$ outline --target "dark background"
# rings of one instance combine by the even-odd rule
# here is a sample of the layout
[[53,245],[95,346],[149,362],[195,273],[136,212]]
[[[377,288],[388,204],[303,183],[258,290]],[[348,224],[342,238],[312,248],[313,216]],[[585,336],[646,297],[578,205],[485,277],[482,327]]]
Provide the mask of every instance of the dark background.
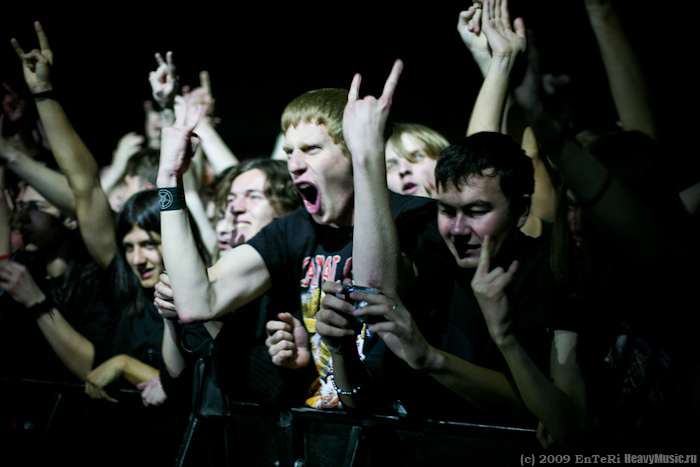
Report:
[[[26,92],[19,62],[9,42],[15,36],[27,51],[37,44],[31,21],[41,20],[55,55],[55,79],[72,122],[102,164],[106,164],[120,136],[130,131],[143,132],[143,101],[150,98],[149,72],[156,69],[154,54],[172,50],[182,84],[196,87],[200,70],[209,70],[222,137],[240,158],[270,154],[279,130],[279,117],[286,103],[301,93],[317,87],[349,87],[354,72],[363,73],[362,93],[379,94],[395,58],[404,59],[405,66],[394,101],[394,119],[423,123],[440,131],[451,141],[463,135],[482,78],[456,30],[458,15],[470,2],[419,2],[412,7],[393,2],[276,4],[268,2],[228,3],[198,2],[178,6],[124,3],[29,5],[3,7],[0,30],[1,79],[19,92]],[[669,148],[669,163],[691,168],[677,172],[682,176],[694,179],[697,172],[697,150],[688,151],[687,139],[697,110],[691,48],[693,14],[678,7],[672,14],[674,31],[670,31],[669,11],[650,1],[624,1],[619,3],[628,33],[639,52],[652,95],[661,139]],[[576,104],[580,121],[615,118],[600,59],[581,0],[511,0],[511,12],[524,17],[527,26],[534,29],[548,71],[569,73],[574,79]]]

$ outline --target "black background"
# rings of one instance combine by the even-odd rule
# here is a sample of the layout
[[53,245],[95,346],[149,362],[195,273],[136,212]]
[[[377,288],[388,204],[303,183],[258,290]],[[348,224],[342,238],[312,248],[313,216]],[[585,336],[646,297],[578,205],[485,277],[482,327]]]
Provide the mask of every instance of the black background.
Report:
[[[221,135],[240,158],[270,154],[279,130],[279,117],[286,103],[301,93],[319,87],[348,87],[355,72],[363,74],[362,93],[379,94],[395,58],[404,60],[405,66],[394,101],[394,119],[423,123],[440,131],[451,141],[463,135],[482,78],[456,30],[458,13],[469,6],[470,2],[419,2],[410,7],[398,2],[290,3],[249,2],[245,3],[194,2],[189,4],[109,3],[43,5],[36,3],[3,7],[0,31],[1,79],[20,93],[26,92],[19,62],[9,42],[15,36],[26,50],[37,46],[32,21],[41,20],[55,55],[55,81],[72,122],[101,164],[106,164],[120,136],[130,131],[143,132],[143,101],[150,98],[149,72],[156,69],[154,54],[172,50],[182,85],[198,86],[198,72],[209,70]],[[668,162],[691,168],[673,172],[693,180],[697,171],[697,150],[689,150],[688,141],[697,110],[691,49],[692,29],[685,27],[697,18],[680,7],[672,12],[649,1],[620,2],[624,23],[639,54],[650,88],[661,140],[669,146]],[[597,48],[586,18],[582,0],[512,0],[512,15],[523,16],[527,27],[534,29],[547,71],[569,73],[574,79],[576,104],[582,119],[616,119]]]

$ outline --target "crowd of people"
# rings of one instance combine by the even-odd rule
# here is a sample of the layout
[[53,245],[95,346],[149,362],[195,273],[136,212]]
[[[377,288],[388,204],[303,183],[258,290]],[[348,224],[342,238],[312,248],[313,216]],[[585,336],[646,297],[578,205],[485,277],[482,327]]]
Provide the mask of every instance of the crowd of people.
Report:
[[[76,461],[110,453],[124,462],[138,452],[141,462],[172,465],[191,415],[201,418],[201,462],[219,465],[226,447],[222,424],[232,401],[252,402],[277,409],[300,407],[363,414],[460,421],[535,429],[541,448],[553,452],[681,449],[696,434],[683,428],[700,413],[700,368],[692,355],[693,288],[697,281],[697,185],[679,190],[666,167],[664,142],[658,138],[643,75],[611,0],[585,0],[585,9],[598,44],[618,119],[573,131],[567,76],[543,73],[536,32],[528,30],[523,18],[511,18],[507,0],[478,0],[459,15],[457,30],[483,76],[463,137],[453,141],[420,122],[403,122],[390,112],[405,64],[396,59],[379,97],[362,93],[362,76],[356,74],[348,88],[314,88],[287,103],[280,118],[280,143],[269,157],[239,159],[218,132],[208,73],[202,72],[196,89],[180,85],[172,52],[157,55],[149,79],[152,95],[144,106],[144,131],[121,137],[109,163],[102,167],[72,124],[64,103],[75,98],[54,87],[54,54],[61,61],[60,43],[53,50],[41,23],[35,22],[37,44],[13,42],[27,90],[6,88],[0,126],[0,312],[5,381],[39,380],[83,385],[92,408],[78,417],[59,454]],[[120,409],[119,399],[131,391],[140,393],[141,406]],[[116,448],[126,440],[134,451]]]

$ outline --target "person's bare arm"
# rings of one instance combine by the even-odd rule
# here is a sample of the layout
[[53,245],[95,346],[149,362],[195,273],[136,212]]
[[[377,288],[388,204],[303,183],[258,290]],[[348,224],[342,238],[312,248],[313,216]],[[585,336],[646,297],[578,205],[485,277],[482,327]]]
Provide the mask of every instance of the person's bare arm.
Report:
[[[270,286],[269,273],[260,254],[252,247],[246,244],[239,246],[208,269],[199,256],[185,205],[178,210],[161,210],[161,231],[164,262],[170,282],[178,315],[183,322],[211,320],[245,304],[264,293]],[[201,110],[191,109],[184,105],[173,126],[162,128],[161,156],[157,184],[160,189],[183,189],[183,177],[198,143],[193,133],[199,119]]]
[[524,22],[522,18],[516,18],[511,25],[507,0],[484,0],[481,33],[487,37],[491,52],[491,58],[488,69],[473,108],[467,131],[467,136],[482,131],[489,131],[500,132],[502,128],[505,108],[509,90],[510,74],[518,55],[525,50],[526,42]]
[[34,49],[26,54],[16,40],[11,39],[15,50],[22,62],[25,80],[31,93],[35,96],[36,107],[56,161],[64,174],[75,197],[76,212],[85,244],[96,263],[101,267],[106,267],[117,252],[117,242],[115,237],[114,222],[108,199],[100,184],[99,169],[97,162],[72,125],[59,101],[52,95],[41,94],[47,92],[54,91],[51,79],[51,68],[54,59],[45,34],[39,22],[35,22],[35,28],[39,41],[40,49]]
[[585,5],[588,18],[596,39],[605,70],[614,104],[623,129],[628,131],[633,130],[638,130],[652,137],[656,137],[656,126],[648,92],[648,88],[640,62],[632,45],[624,30],[622,22],[611,0],[585,0]]

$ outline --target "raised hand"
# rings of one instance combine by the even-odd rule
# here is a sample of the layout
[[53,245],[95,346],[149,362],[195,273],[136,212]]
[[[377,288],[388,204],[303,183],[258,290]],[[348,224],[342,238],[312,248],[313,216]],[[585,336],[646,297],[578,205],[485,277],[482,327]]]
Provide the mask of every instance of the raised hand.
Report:
[[386,126],[390,111],[393,97],[401,73],[403,69],[403,64],[402,60],[396,60],[389,76],[386,82],[381,96],[377,98],[370,96],[359,99],[361,79],[361,74],[356,74],[353,79],[348,96],[348,102],[344,110],[343,123],[343,133],[347,147],[353,156],[365,156],[379,151],[383,163]]
[[457,26],[457,29],[464,43],[467,47],[480,70],[483,76],[487,72],[491,59],[491,51],[489,45],[488,40],[481,27],[483,11],[482,3],[474,3],[470,8],[460,13]]
[[37,20],[34,24],[37,35],[40,49],[33,49],[26,53],[20,46],[16,39],[12,37],[11,42],[18,56],[22,62],[25,81],[29,89],[32,94],[48,91],[53,89],[51,81],[51,67],[53,64],[54,57],[49,45],[47,37],[40,23]]
[[134,132],[129,132],[120,138],[114,151],[113,150],[112,164],[117,164],[121,167],[125,167],[131,157],[143,148],[145,137]]
[[483,31],[488,41],[491,52],[492,58],[507,58],[513,60],[517,54],[525,50],[527,43],[524,22],[522,18],[517,18],[511,23],[507,0],[485,0],[483,8],[482,27]]
[[295,369],[307,366],[311,361],[311,356],[308,333],[301,322],[289,313],[278,313],[279,321],[269,321],[266,325],[267,338],[265,342],[274,364],[278,366],[291,369]]
[[511,320],[509,303],[504,289],[511,283],[518,266],[518,261],[513,261],[506,272],[501,266],[490,270],[490,237],[486,235],[481,246],[480,260],[470,285],[479,304],[492,338],[497,345],[502,345],[510,335]]
[[190,106],[202,105],[203,109],[203,115],[209,117],[213,116],[215,100],[212,95],[209,75],[207,71],[202,71],[199,76],[200,78],[200,86],[191,90],[188,86],[183,86],[182,93],[183,97],[186,99]]
[[175,102],[175,97],[177,93],[179,80],[176,74],[176,69],[173,60],[173,53],[169,50],[164,61],[160,53],[155,53],[155,58],[158,65],[157,70],[149,73],[149,82],[150,82],[154,99],[162,109],[172,109]]
[[159,186],[168,186],[174,182],[173,178],[180,178],[187,170],[199,144],[199,139],[194,131],[202,115],[202,107],[190,108],[186,101],[181,105],[176,106],[176,119],[174,125],[161,129],[161,144],[159,170]]

